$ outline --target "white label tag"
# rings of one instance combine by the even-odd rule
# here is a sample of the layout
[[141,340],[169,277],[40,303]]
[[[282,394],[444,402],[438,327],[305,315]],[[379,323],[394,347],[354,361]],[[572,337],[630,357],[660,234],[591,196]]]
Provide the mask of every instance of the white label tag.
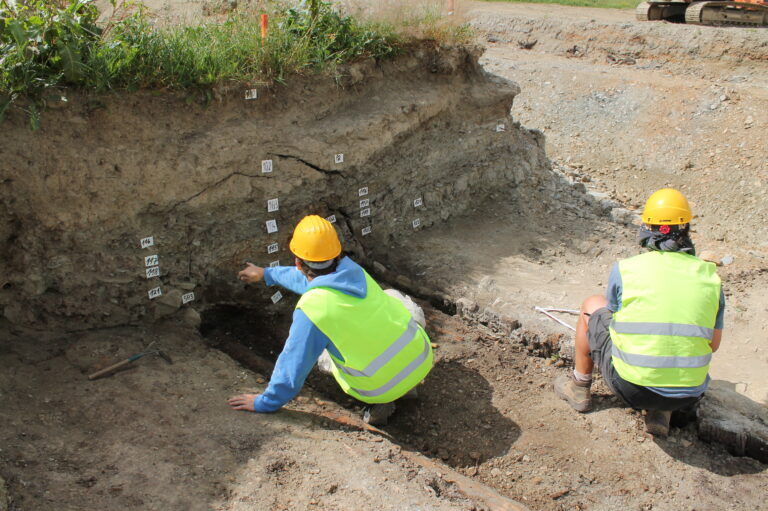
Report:
[[361,231],[363,236],[365,236],[371,233],[372,228],[370,226],[366,226]]
[[267,202],[267,208],[268,212],[274,212],[279,210],[279,202],[278,198],[273,198],[275,199],[269,199]]
[[188,292],[190,293],[183,294],[182,297],[182,304],[186,304],[194,300],[195,298],[194,292]]
[[273,303],[276,303],[281,300],[283,296],[282,295],[280,291],[278,291],[273,295],[272,294],[271,299]]
[[262,160],[261,163],[261,167],[262,173],[271,173],[273,170],[273,160]]
[[162,290],[159,286],[149,290],[148,293],[149,299],[153,299],[158,297],[162,295]]
[[369,206],[370,204],[370,199],[362,199],[361,201],[360,199],[359,206],[361,208],[365,208]]
[[334,223],[336,222],[336,218],[335,215],[331,215],[325,219],[330,223]]
[[279,248],[278,243],[273,243],[269,245],[268,244],[267,250],[268,254],[270,254],[278,252]]
[[360,211],[360,217],[366,217],[371,215],[371,210],[370,208],[366,208]]
[[363,187],[358,190],[358,195],[362,197],[363,196],[368,195],[369,192],[368,187]]
[[413,206],[415,207],[419,207],[423,205],[423,199],[420,197],[413,201]]
[[245,91],[245,98],[246,100],[250,100],[257,99],[258,97],[258,90],[256,89],[250,89]]
[[334,162],[337,164],[343,163],[344,161],[344,154],[340,154],[342,153],[338,154],[335,154],[334,157]]
[[419,218],[412,220],[412,224],[414,229],[418,228],[421,224],[421,222]]
[[280,264],[279,260],[276,260],[269,263],[269,267],[278,267]]
[[500,123],[496,125],[496,127],[495,131],[498,132],[505,132],[506,130],[505,124],[501,123]]
[[140,240],[140,244],[142,249],[150,247],[154,245],[154,238],[155,237],[151,236],[149,237],[143,238]]
[[160,270],[159,266],[154,266],[146,269],[146,278],[149,279],[155,277],[159,277],[160,275]]
[[153,255],[147,256],[144,258],[145,262],[145,267],[156,266],[159,264],[159,259],[158,255]]
[[268,234],[274,233],[278,231],[277,223],[275,219],[266,221],[266,226]]

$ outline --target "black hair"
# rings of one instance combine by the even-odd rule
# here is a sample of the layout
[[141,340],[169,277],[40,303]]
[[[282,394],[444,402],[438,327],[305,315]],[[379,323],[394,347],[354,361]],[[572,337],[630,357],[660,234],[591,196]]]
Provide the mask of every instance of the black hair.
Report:
[[299,263],[301,267],[301,270],[307,277],[312,279],[323,275],[327,275],[331,273],[335,272],[336,269],[340,260],[341,256],[336,256],[338,257],[334,258],[332,264],[326,268],[320,269],[311,268],[311,267],[307,265],[305,261],[299,258]]

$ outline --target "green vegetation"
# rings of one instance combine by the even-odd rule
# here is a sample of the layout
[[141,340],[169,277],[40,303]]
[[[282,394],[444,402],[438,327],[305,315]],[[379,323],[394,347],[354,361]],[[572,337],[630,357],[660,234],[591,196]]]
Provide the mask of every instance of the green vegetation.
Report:
[[564,5],[586,7],[613,8],[624,9],[634,9],[640,2],[640,0],[485,0],[483,1],[502,2],[531,3],[543,3]]
[[[340,14],[327,2],[311,0],[271,8],[267,40],[262,40],[259,14],[232,14],[225,21],[194,26],[181,26],[159,29],[144,9],[138,6],[120,7],[106,23],[97,23],[98,13],[91,0],[0,0],[0,121],[10,106],[22,107],[28,112],[33,130],[39,125],[40,112],[51,98],[60,98],[63,87],[76,87],[97,91],[138,89],[142,88],[202,91],[209,98],[214,86],[230,82],[245,84],[283,82],[289,75],[332,71],[338,64],[365,57],[385,58],[398,53],[409,41],[409,37],[389,23],[366,21]],[[424,35],[446,39],[468,38],[467,27],[442,28],[434,19],[421,20]]]

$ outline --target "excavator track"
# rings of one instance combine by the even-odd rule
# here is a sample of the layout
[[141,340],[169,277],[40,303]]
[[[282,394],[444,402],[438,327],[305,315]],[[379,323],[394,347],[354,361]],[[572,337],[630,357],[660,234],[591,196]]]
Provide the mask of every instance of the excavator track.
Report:
[[760,4],[745,3],[730,1],[704,1],[692,3],[685,11],[685,23],[690,24],[716,26],[731,26],[768,27],[768,6]]
[[638,5],[635,12],[637,21],[675,21],[682,22],[684,19],[685,8],[689,5],[681,1],[663,2],[643,2]]

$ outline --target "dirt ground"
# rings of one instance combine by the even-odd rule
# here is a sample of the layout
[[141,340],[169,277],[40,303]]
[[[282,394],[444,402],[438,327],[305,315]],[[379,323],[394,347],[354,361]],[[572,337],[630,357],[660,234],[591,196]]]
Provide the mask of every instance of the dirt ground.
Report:
[[[568,335],[568,331],[533,311],[533,305],[575,307],[588,294],[602,292],[612,262],[635,253],[634,227],[580,210],[565,197],[537,205],[511,204],[500,195],[461,218],[402,239],[383,261],[388,270],[473,308],[488,326],[427,307],[428,331],[436,345],[436,366],[415,401],[403,402],[384,434],[367,433],[327,418],[334,414],[356,417],[361,412],[324,377],[313,373],[300,397],[278,414],[258,415],[229,411],[224,400],[235,392],[263,390],[269,375],[243,367],[220,350],[234,342],[243,343],[258,356],[274,360],[290,319],[257,302],[252,310],[219,309],[203,312],[202,334],[195,313],[141,327],[43,333],[0,324],[0,477],[0,496],[7,492],[9,510],[149,509],[154,510],[281,510],[286,509],[480,510],[489,504],[463,495],[450,473],[455,471],[535,510],[763,510],[768,481],[767,466],[698,440],[693,425],[679,425],[665,441],[644,434],[642,414],[622,407],[597,380],[595,411],[580,416],[552,394],[551,379],[565,368],[535,353],[532,339]],[[691,195],[693,206],[707,212],[694,237],[699,249],[734,261],[719,268],[728,298],[725,339],[711,366],[715,384],[733,388],[761,404],[768,404],[768,347],[765,200],[768,154],[759,134],[768,123],[766,54],[760,67],[753,63],[672,59],[661,44],[692,28],[666,24],[636,25],[631,12],[493,3],[471,3],[467,13],[486,33],[485,69],[521,84],[511,116],[526,126],[544,131],[555,171],[632,211],[659,184],[678,185]],[[567,54],[569,31],[583,30],[581,23],[593,23],[591,38],[623,30],[640,31],[662,58],[621,62],[593,47],[582,57]],[[158,357],[146,357],[109,378],[88,382],[88,372],[130,355],[154,339],[174,359],[171,366]],[[518,321],[521,327],[510,333],[488,320],[498,314]],[[442,470],[415,463],[412,452],[445,465]],[[710,29],[723,40],[737,37],[735,29]],[[517,42],[538,40],[529,51]]]

